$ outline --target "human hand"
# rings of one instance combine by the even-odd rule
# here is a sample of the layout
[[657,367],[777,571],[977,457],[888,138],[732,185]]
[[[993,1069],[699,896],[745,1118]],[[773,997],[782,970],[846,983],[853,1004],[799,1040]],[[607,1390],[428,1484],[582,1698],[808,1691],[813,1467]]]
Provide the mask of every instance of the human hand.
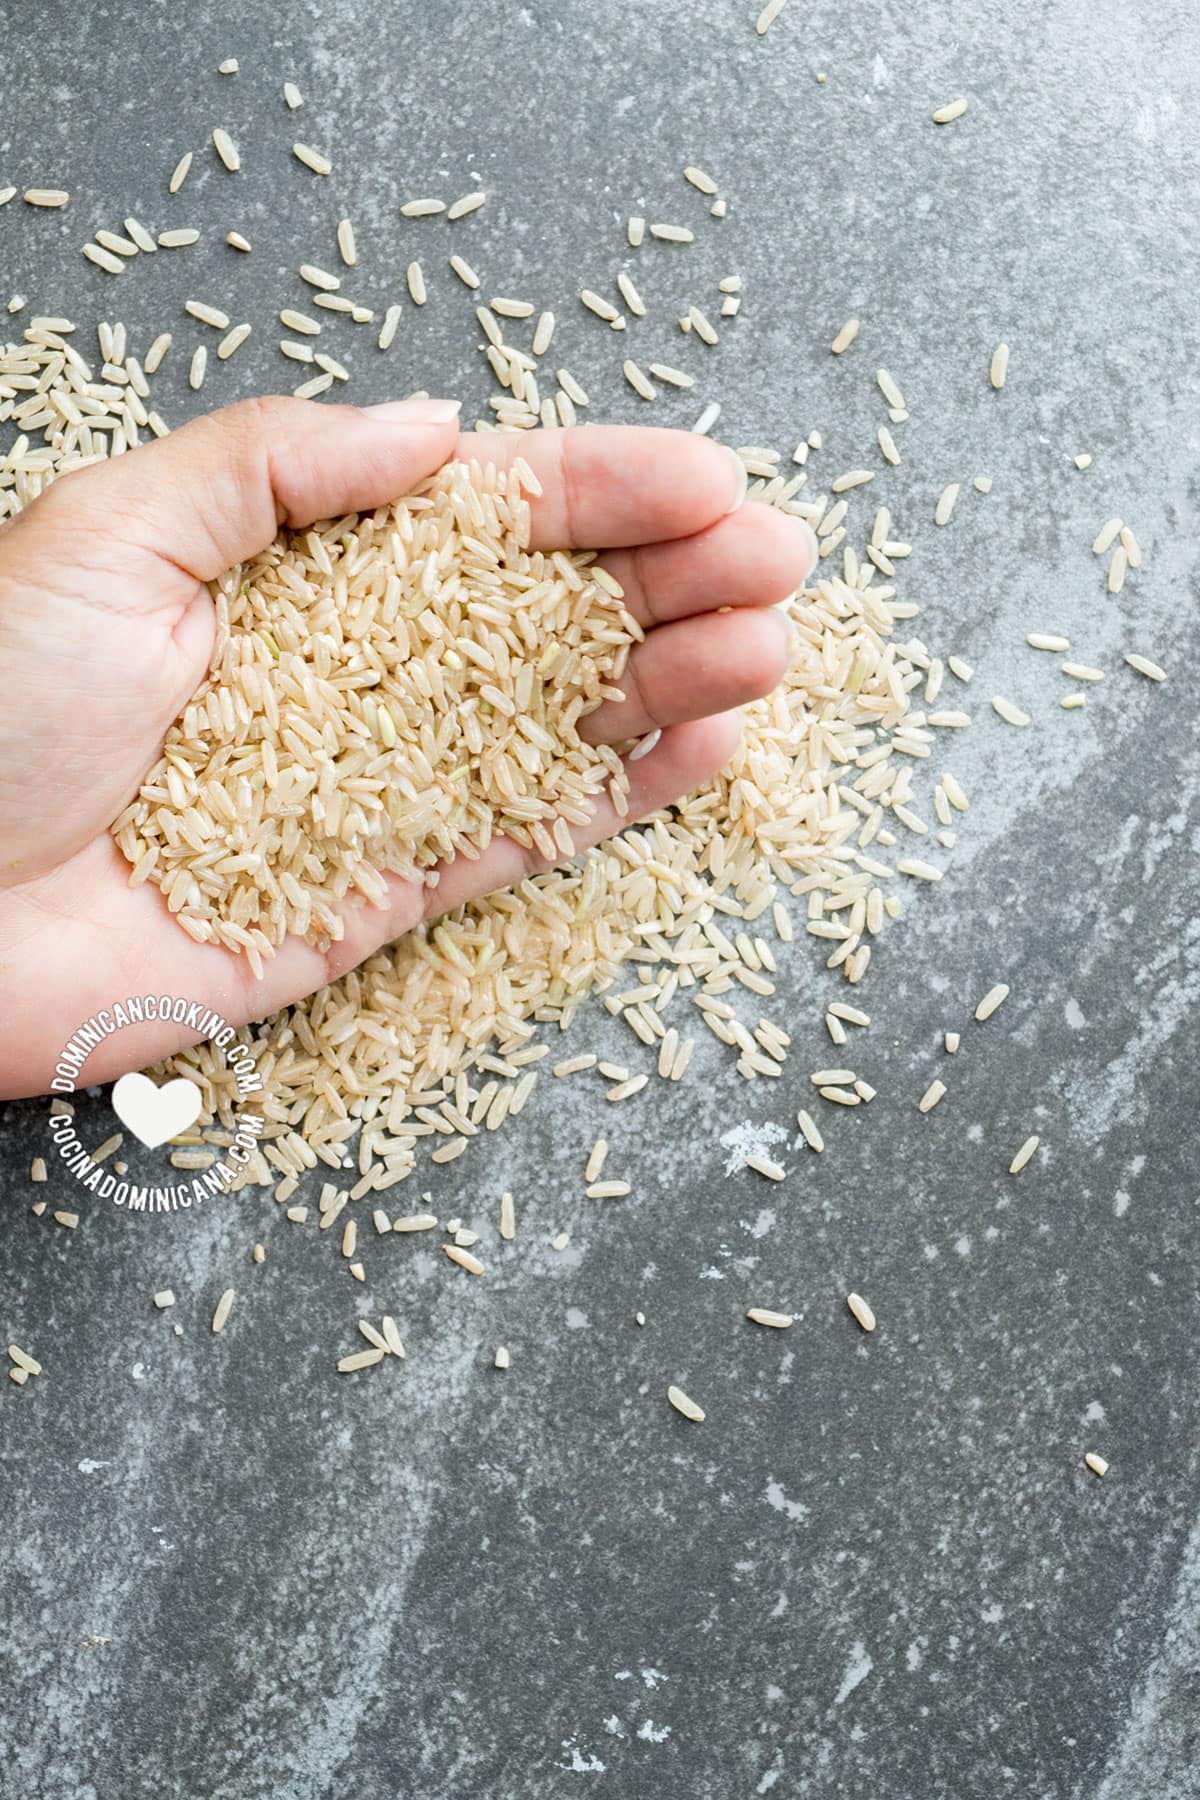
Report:
[[[737,706],[772,689],[787,665],[787,622],[771,608],[804,581],[816,557],[808,528],[770,507],[738,507],[746,482],[728,452],[701,435],[612,426],[459,437],[450,402],[414,401],[367,409],[274,398],[244,403],[197,420],[155,444],[63,478],[0,532],[0,1098],[46,1091],[57,1053],[83,1019],[127,994],[151,991],[201,1001],[234,1025],[261,1018],[321,987],[421,921],[547,866],[512,840],[496,839],[479,859],[450,862],[435,889],[390,877],[384,906],[347,905],[344,937],[324,950],[290,937],[257,980],[244,958],[186,936],[155,885],[128,887],[129,868],[108,830],[159,754],[165,732],[206,674],[215,620],[205,582],[265,547],[280,528],[375,507],[407,492],[452,455],[503,466],[523,456],[544,489],[532,506],[534,548],[608,546],[603,559],[647,635],[628,660],[624,702],[607,701],[581,723],[585,738],[617,743],[663,729],[654,750],[630,766],[629,819],[647,814],[694,789],[730,758],[739,737]],[[192,1040],[183,1029],[162,1023],[120,1033],[91,1054],[86,1080],[111,1080],[136,1055],[141,1067]],[[572,831],[579,848],[607,837],[623,823],[602,800],[588,829]]]

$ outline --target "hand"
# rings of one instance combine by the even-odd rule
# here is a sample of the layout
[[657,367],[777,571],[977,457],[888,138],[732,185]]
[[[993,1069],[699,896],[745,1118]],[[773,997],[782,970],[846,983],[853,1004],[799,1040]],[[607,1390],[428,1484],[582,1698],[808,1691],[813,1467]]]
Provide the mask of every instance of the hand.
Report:
[[[46,1091],[56,1056],[81,1021],[123,996],[151,992],[202,1001],[235,1025],[262,1018],[333,980],[434,911],[444,911],[546,866],[509,840],[497,840],[480,859],[451,862],[433,891],[391,877],[386,905],[347,907],[345,937],[324,951],[291,937],[256,981],[244,958],[191,940],[172,918],[157,886],[128,887],[129,868],[107,830],[160,752],[164,734],[206,673],[215,625],[205,582],[267,546],[279,528],[375,507],[409,491],[454,453],[503,466],[519,454],[531,464],[545,492],[532,508],[535,547],[608,547],[604,559],[647,635],[628,662],[623,703],[607,702],[582,722],[589,740],[619,742],[664,728],[656,748],[630,766],[632,820],[694,789],[730,758],[740,733],[735,707],[772,689],[787,664],[787,621],[771,608],[804,581],[816,557],[808,528],[767,506],[738,507],[745,483],[727,450],[695,434],[619,427],[462,437],[450,402],[413,401],[366,409],[267,398],[200,418],[158,443],[63,478],[0,532],[0,1098]],[[94,1051],[83,1072],[87,1082],[104,1081],[193,1041],[183,1029],[160,1024],[122,1031]],[[605,800],[577,844],[600,842],[620,825]]]

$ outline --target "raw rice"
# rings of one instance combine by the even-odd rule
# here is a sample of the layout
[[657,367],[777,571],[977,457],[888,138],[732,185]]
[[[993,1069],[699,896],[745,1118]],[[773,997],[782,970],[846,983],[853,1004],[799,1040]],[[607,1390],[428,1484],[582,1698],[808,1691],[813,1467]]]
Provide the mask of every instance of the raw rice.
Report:
[[616,308],[592,290],[586,288],[580,291],[579,298],[584,305],[597,316],[607,322],[612,323],[618,320],[620,316]]
[[824,1148],[824,1141],[819,1129],[809,1113],[803,1109],[798,1112],[798,1123],[802,1134],[809,1148],[818,1153],[823,1152]]
[[229,359],[251,335],[252,328],[247,322],[233,328],[222,339],[217,348],[217,358],[223,361]]
[[229,1288],[221,1293],[211,1321],[211,1329],[214,1334],[220,1333],[228,1321],[233,1305],[235,1297],[235,1289]]
[[230,321],[226,313],[205,303],[188,299],[184,304],[184,310],[194,318],[216,329],[224,331],[229,327]]
[[292,147],[293,154],[298,161],[318,175],[327,176],[331,172],[332,164],[329,159],[316,150],[301,142],[294,142]]
[[757,18],[755,28],[757,35],[763,36],[778,17],[787,0],[768,0]]
[[890,408],[897,411],[905,411],[905,403],[903,395],[894,379],[885,368],[879,368],[876,372],[877,383]]
[[783,1181],[786,1177],[786,1170],[780,1165],[765,1155],[758,1153],[753,1153],[745,1156],[745,1166],[768,1179],[774,1181]]
[[90,261],[110,274],[116,275],[125,272],[126,263],[117,255],[97,244],[89,242],[84,244],[82,254]]
[[657,391],[633,359],[626,359],[623,365],[623,372],[628,383],[643,400],[652,401],[655,397]]
[[1014,1156],[1009,1166],[1009,1173],[1016,1176],[1029,1162],[1039,1146],[1040,1140],[1039,1136],[1033,1135],[1026,1139]]
[[952,122],[963,115],[968,110],[968,101],[964,98],[959,98],[938,108],[931,115],[933,122],[940,124],[946,124]]
[[1160,666],[1141,654],[1129,652],[1124,654],[1124,660],[1128,666],[1149,679],[1156,682],[1164,682],[1167,678],[1167,673]]
[[667,1397],[670,1404],[686,1418],[694,1422],[704,1422],[705,1412],[678,1386],[672,1385],[667,1388]]
[[952,483],[943,489],[935,507],[934,520],[939,527],[947,524],[953,512],[960,490],[960,484]]
[[991,386],[998,391],[1004,388],[1007,374],[1009,359],[1009,346],[1005,343],[999,343],[993,352],[990,364],[989,375]]
[[228,171],[237,172],[240,168],[240,156],[228,132],[221,128],[215,128],[212,134],[212,141],[218,156]]
[[860,328],[860,321],[856,318],[851,318],[844,323],[835,336],[830,346],[831,352],[835,355],[842,355],[857,338]]
[[863,1330],[869,1333],[876,1329],[876,1318],[872,1308],[864,1298],[856,1293],[852,1293],[847,1296],[847,1306]]
[[986,1021],[1000,1006],[1007,998],[1011,990],[1007,984],[999,983],[992,986],[979,1002],[975,1010],[975,1019],[980,1022]]
[[1107,578],[1107,590],[1114,595],[1122,591],[1128,567],[1128,554],[1123,544],[1119,544],[1113,553],[1109,566]]
[[1084,1455],[1085,1464],[1094,1475],[1102,1477],[1108,1472],[1109,1464],[1099,1453],[1089,1452]]
[[762,1326],[778,1329],[784,1329],[793,1325],[795,1321],[793,1316],[763,1308],[753,1307],[747,1310],[746,1316],[748,1320]]
[[1011,725],[1021,727],[1029,725],[1031,721],[1030,716],[1008,699],[1002,696],[993,696],[991,704],[996,713],[1006,722]]

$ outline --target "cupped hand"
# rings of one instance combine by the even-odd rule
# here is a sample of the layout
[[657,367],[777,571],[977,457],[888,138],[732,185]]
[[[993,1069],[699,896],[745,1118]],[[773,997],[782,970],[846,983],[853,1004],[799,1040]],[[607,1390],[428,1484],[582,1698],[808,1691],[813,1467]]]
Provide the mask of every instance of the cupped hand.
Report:
[[[805,581],[816,554],[807,528],[770,507],[740,505],[746,482],[732,453],[701,436],[657,429],[608,427],[460,437],[452,403],[419,400],[363,409],[271,397],[205,416],[151,445],[61,479],[0,532],[0,1098],[46,1092],[58,1052],[83,1020],[122,997],[150,992],[201,1001],[235,1025],[262,1018],[334,979],[423,919],[515,881],[546,864],[510,840],[497,839],[480,858],[447,864],[435,889],[390,877],[384,905],[347,904],[344,937],[324,950],[290,937],[257,981],[244,958],[187,937],[153,884],[128,887],[129,868],[108,830],[160,753],[164,734],[206,674],[215,625],[206,582],[265,547],[280,528],[373,508],[407,492],[452,455],[502,466],[524,457],[544,490],[532,507],[534,548],[600,547],[646,637],[629,658],[622,702],[609,701],[582,722],[589,740],[619,743],[662,729],[653,750],[629,766],[631,819],[693,791],[731,756],[739,735],[736,707],[774,687],[787,664],[787,621],[771,608]],[[100,1082],[180,1048],[195,1035],[162,1023],[120,1032],[92,1052],[82,1079]],[[605,800],[576,844],[600,842],[620,825]]]

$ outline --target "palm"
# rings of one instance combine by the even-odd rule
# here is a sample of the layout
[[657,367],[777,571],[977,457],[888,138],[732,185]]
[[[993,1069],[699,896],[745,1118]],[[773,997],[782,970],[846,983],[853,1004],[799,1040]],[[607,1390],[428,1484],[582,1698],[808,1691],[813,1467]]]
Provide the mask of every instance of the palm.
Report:
[[[203,580],[268,542],[280,517],[295,523],[377,502],[415,483],[426,468],[407,469],[400,488],[344,476],[334,492],[288,494],[286,481],[269,471],[274,500],[232,533],[191,517],[170,529],[131,466],[185,446],[186,430],[152,450],[122,459],[127,468],[92,471],[60,482],[0,536],[0,973],[5,1028],[0,1041],[0,1095],[44,1090],[57,1053],[81,1021],[121,996],[150,991],[202,1001],[234,1023],[260,1018],[324,984],[418,922],[432,903],[441,911],[508,884],[539,864],[511,841],[496,840],[481,859],[448,865],[435,891],[391,878],[386,906],[347,908],[345,937],[324,952],[289,938],[257,982],[243,958],[194,942],[175,924],[157,887],[128,887],[129,869],[107,830],[159,752],[164,732],[206,671],[214,624]],[[698,785],[730,756],[738,724],[726,711],[774,686],[787,656],[783,621],[768,609],[804,579],[811,553],[807,534],[782,515],[759,506],[727,514],[734,479],[714,446],[676,433],[595,429],[463,440],[462,455],[504,462],[519,452],[532,464],[545,490],[533,517],[538,545],[613,544],[605,559],[647,635],[631,659],[624,703],[608,702],[584,723],[593,741],[620,742],[661,727],[665,734],[650,754],[631,766],[631,817],[652,811]],[[136,1057],[143,1065],[185,1041],[178,1029],[144,1026],[92,1054],[85,1078],[107,1080]],[[617,824],[606,803],[599,806],[586,839],[599,842]],[[425,457],[432,468],[454,449],[452,433]]]

